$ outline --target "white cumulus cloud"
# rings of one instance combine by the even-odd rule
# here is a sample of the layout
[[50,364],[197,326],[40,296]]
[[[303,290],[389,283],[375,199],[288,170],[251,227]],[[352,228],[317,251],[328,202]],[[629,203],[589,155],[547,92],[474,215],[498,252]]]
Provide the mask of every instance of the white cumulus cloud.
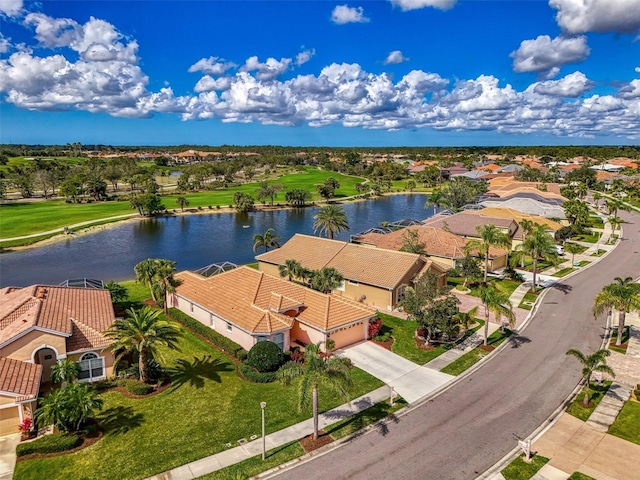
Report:
[[309,49],[299,52],[296,56],[295,63],[298,67],[308,62],[315,54],[315,49]]
[[558,80],[550,80],[535,83],[528,88],[537,94],[544,95],[577,98],[592,88],[593,84],[582,72],[577,71]]
[[560,67],[567,64],[580,62],[587,58],[591,49],[587,46],[586,37],[582,36],[576,37],[557,37],[552,39],[547,35],[540,35],[535,39],[522,41],[519,48],[510,54],[513,59],[513,69],[517,72],[548,72],[548,77],[555,76],[558,72]]
[[393,5],[400,7],[404,11],[426,8],[427,7],[431,7],[442,10],[447,10],[452,8],[457,2],[457,0],[390,0]]
[[370,19],[364,15],[364,11],[363,7],[350,7],[346,4],[336,6],[332,12],[331,18],[332,22],[340,25],[344,24],[353,23],[365,23],[370,21]]
[[208,75],[214,75],[219,76],[224,75],[227,70],[237,67],[236,63],[224,61],[224,59],[217,57],[201,58],[199,61],[189,67],[188,72],[192,73],[200,71],[201,72]]
[[577,34],[589,32],[611,32],[627,34],[636,34],[640,28],[640,2],[636,0],[549,0],[549,5],[558,11],[556,15],[556,21],[563,30],[571,34]]
[[23,0],[0,0],[0,13],[8,17],[16,17],[20,16],[23,12]]
[[247,59],[243,67],[241,67],[241,71],[245,71],[249,72],[253,71],[257,71],[256,75],[256,79],[265,81],[272,80],[287,71],[292,62],[292,58],[282,58],[279,60],[270,57],[264,62],[260,62],[257,56],[252,56]]
[[383,65],[395,64],[399,64],[404,62],[409,61],[409,58],[405,57],[401,51],[399,50],[395,50],[391,52],[390,52],[383,63],[385,64]]

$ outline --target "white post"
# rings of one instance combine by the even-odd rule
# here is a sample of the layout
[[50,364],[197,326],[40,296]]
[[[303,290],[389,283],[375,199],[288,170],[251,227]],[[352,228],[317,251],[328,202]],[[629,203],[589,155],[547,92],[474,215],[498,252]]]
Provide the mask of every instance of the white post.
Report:
[[390,406],[394,406],[394,401],[396,394],[394,387],[390,385],[390,397],[389,402]]
[[260,403],[262,418],[262,459],[264,462],[266,455],[266,448],[265,427],[265,412],[266,402],[262,402]]

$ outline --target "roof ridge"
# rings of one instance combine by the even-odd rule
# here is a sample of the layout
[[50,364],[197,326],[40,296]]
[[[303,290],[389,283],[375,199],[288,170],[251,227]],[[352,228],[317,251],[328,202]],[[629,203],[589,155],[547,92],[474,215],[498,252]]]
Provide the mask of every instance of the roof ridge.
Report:
[[259,293],[261,285],[263,281],[264,277],[264,272],[260,271],[259,270],[259,275],[257,284],[255,287],[253,298],[251,302],[253,304],[255,303]]

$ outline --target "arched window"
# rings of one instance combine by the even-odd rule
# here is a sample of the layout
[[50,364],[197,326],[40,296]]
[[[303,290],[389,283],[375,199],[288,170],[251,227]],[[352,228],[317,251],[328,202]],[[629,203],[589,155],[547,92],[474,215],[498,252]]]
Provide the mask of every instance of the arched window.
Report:
[[282,333],[278,333],[273,336],[273,343],[274,343],[282,350],[284,350],[284,334]]
[[104,358],[99,356],[93,352],[89,352],[82,355],[79,362],[80,368],[79,381],[93,381],[104,378],[105,375],[104,370]]

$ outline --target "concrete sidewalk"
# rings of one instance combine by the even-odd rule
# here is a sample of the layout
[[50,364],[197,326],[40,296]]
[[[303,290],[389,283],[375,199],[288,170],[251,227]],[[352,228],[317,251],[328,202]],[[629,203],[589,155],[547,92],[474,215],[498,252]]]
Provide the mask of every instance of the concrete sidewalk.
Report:
[[[440,355],[426,364],[425,363],[424,367],[439,371],[447,366],[462,356],[480,345],[484,343],[484,327],[481,327],[479,331],[473,333],[469,338],[465,339],[462,343]],[[498,330],[500,326],[494,323],[489,323],[489,335]]]
[[603,432],[607,432],[609,428],[614,422],[625,403],[630,398],[632,388],[626,385],[622,385],[614,381],[611,385],[599,404],[591,414],[586,423],[595,429]]
[[20,434],[14,434],[0,437],[0,480],[10,480],[13,478],[13,474],[16,462],[16,447],[20,440]]
[[[244,444],[186,464],[148,478],[147,480],[191,480],[261,454],[262,450],[262,439],[260,438]],[[319,428],[324,428],[389,398],[389,388],[384,386],[355,399],[348,404],[342,405],[320,415],[319,420]],[[273,433],[266,436],[266,449],[270,450],[307,436],[313,432],[313,418],[304,421]]]

